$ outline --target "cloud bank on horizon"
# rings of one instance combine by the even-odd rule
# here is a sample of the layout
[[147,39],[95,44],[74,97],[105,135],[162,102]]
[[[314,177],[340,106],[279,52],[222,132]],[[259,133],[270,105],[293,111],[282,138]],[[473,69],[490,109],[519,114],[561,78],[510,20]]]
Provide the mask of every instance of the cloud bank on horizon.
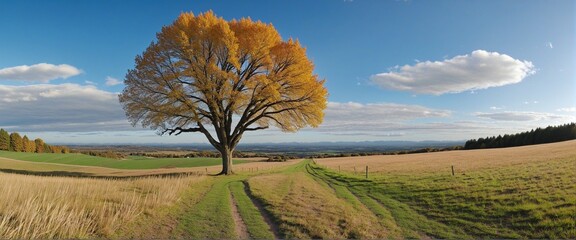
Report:
[[76,84],[67,83],[65,84],[39,84],[20,86],[0,85],[0,112],[7,112],[0,119],[0,126],[15,131],[39,132],[48,131],[76,132],[91,131],[104,131],[129,130],[133,129],[126,119],[118,100],[117,94],[98,89],[91,85],[84,86]]
[[521,82],[526,77],[535,73],[535,66],[529,61],[515,59],[510,56],[496,52],[490,52],[483,50],[475,50],[471,54],[461,55],[442,61],[431,61],[419,62],[414,65],[405,65],[401,67],[397,66],[390,72],[376,74],[371,77],[371,81],[382,88],[394,90],[407,91],[419,94],[426,94],[439,95],[449,93],[457,93],[507,85]]

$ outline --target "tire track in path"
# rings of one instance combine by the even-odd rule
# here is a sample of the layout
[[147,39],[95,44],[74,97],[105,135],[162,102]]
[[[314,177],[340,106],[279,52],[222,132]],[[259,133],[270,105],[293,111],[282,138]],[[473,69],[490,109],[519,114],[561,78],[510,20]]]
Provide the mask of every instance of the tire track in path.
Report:
[[247,227],[238,210],[237,202],[236,201],[232,193],[230,195],[231,209],[232,215],[235,225],[235,230],[236,236],[240,239],[249,239],[250,237],[249,233],[248,232]]

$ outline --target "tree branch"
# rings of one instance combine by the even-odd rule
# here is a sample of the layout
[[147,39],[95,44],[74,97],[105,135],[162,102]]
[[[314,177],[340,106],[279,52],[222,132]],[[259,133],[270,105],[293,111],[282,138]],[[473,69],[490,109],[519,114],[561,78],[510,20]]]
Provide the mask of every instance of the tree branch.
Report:
[[177,128],[169,129],[165,129],[162,133],[162,135],[168,132],[169,135],[171,135],[175,133],[175,136],[179,135],[184,132],[199,132],[203,129],[199,128],[184,128],[184,129],[180,127],[175,127]]
[[263,127],[247,128],[244,129],[244,131],[254,131],[258,130],[267,129],[268,127],[269,126],[265,126]]

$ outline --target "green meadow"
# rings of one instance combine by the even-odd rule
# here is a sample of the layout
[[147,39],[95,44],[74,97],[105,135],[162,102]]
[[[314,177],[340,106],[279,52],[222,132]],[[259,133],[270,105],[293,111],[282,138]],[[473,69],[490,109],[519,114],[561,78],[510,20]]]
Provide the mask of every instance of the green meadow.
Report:
[[[131,156],[126,159],[114,159],[92,156],[76,153],[64,154],[42,153],[30,153],[16,152],[0,151],[0,157],[5,158],[33,162],[37,162],[63,164],[71,165],[90,166],[102,167],[120,169],[147,169],[170,168],[198,167],[201,166],[213,166],[221,164],[221,158],[151,158],[135,156]],[[235,165],[247,162],[246,160],[234,160]]]

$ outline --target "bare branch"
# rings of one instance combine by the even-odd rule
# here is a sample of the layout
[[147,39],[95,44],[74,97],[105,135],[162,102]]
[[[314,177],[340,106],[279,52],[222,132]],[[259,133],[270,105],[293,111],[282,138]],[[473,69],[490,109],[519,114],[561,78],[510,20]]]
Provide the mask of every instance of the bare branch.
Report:
[[175,127],[177,128],[170,129],[166,129],[160,134],[162,135],[168,132],[169,135],[171,135],[175,133],[175,136],[179,135],[184,132],[200,132],[201,130],[201,128],[187,128]]
[[247,128],[243,129],[246,131],[253,131],[267,129],[268,127],[269,126],[265,126],[263,127]]

